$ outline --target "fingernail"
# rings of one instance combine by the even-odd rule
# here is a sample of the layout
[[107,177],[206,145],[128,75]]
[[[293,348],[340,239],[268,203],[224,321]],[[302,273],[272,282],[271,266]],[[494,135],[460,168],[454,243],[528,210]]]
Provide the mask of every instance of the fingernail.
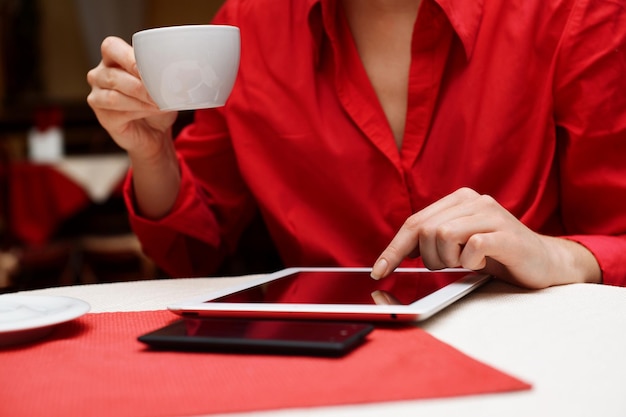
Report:
[[380,258],[375,264],[372,269],[370,276],[374,279],[378,280],[384,277],[388,267],[388,263],[385,258]]

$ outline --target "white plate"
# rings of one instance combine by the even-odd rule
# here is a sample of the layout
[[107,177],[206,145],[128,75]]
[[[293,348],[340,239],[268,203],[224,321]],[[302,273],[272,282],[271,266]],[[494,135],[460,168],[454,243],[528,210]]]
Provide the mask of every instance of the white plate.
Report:
[[29,342],[48,335],[56,325],[78,318],[90,310],[90,305],[82,300],[60,296],[49,296],[6,294],[0,296],[0,347]]

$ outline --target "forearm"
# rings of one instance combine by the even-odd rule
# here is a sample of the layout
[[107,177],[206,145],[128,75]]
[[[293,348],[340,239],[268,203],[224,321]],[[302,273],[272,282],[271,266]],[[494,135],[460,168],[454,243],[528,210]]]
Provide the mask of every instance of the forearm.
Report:
[[163,149],[149,157],[129,153],[133,174],[133,184],[136,209],[138,214],[152,220],[157,220],[167,215],[175,203],[180,187],[181,178],[180,169],[172,140],[163,140]]

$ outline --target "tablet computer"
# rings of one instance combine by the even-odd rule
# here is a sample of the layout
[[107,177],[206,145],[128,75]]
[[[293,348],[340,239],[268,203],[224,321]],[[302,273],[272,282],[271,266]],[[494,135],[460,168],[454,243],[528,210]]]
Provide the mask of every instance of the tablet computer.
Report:
[[399,268],[387,278],[377,281],[369,276],[371,269],[367,268],[289,268],[256,278],[243,284],[239,284],[168,306],[169,310],[184,317],[238,317],[253,318],[337,320],[356,321],[420,321],[426,319],[477,288],[489,280],[488,275],[462,269],[448,269],[433,271],[423,268]]

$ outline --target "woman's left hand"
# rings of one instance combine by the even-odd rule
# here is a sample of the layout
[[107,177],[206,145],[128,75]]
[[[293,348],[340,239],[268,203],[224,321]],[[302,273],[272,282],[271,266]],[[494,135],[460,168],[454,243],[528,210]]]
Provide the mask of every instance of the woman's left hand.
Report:
[[578,243],[565,239],[541,235],[529,229],[490,196],[479,194],[470,188],[461,188],[408,218],[394,238],[375,263],[372,272],[372,277],[378,279],[386,277],[407,257],[421,256],[425,266],[430,269],[441,269],[449,267],[461,267],[490,274],[518,285],[530,288],[539,288],[574,282],[601,282],[601,271],[595,258],[588,250]]

